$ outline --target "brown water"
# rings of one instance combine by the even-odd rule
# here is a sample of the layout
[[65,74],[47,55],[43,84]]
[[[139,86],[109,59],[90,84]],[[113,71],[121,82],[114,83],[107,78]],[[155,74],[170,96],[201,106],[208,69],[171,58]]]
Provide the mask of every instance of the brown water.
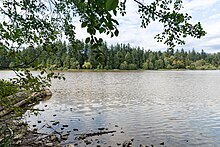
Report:
[[[46,109],[39,116],[31,115],[25,118],[30,125],[37,125],[40,132],[52,132],[51,128],[41,127],[46,123],[52,126],[56,130],[61,131],[62,125],[66,124],[69,126],[62,131],[71,131],[69,138],[65,143],[77,143],[81,146],[85,145],[74,139],[79,133],[97,132],[99,127],[104,127],[110,130],[115,130],[114,136],[107,134],[100,136],[95,136],[91,138],[94,142],[90,146],[96,146],[95,139],[99,139],[101,144],[116,146],[116,143],[123,143],[126,139],[134,138],[134,142],[133,146],[138,146],[141,144],[159,146],[160,143],[164,142],[165,146],[219,146],[220,142],[220,71],[146,71],[142,72],[65,72],[66,81],[53,80],[52,87],[53,96],[48,100],[42,102],[35,108]],[[5,78],[13,76],[10,72],[0,72],[0,78]],[[51,125],[55,121],[60,121],[58,125]],[[37,123],[39,119],[43,123]],[[73,129],[78,129],[78,131],[73,131]]]

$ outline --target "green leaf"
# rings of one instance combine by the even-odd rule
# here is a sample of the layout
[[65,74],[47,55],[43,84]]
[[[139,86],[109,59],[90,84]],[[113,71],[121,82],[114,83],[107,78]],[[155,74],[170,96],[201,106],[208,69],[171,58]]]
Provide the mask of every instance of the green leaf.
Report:
[[115,36],[118,36],[119,32],[116,28],[115,32]]
[[90,39],[90,37],[87,37],[85,41],[85,43],[89,43]]
[[117,0],[106,0],[105,6],[106,4],[106,10],[111,11],[111,10],[115,10],[118,5],[119,1]]
[[86,27],[87,25],[86,21],[85,23],[84,21],[81,25],[82,28]]

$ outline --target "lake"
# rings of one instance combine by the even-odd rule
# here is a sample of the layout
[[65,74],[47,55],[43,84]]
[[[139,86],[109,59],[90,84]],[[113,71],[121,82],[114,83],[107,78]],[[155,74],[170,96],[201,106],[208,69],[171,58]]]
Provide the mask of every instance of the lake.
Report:
[[[136,71],[131,72],[64,72],[66,79],[65,81],[59,80],[53,80],[51,89],[53,93],[52,97],[39,103],[35,108],[46,109],[36,116],[27,112],[24,117],[32,129],[35,124],[40,132],[48,133],[53,131],[51,128],[43,127],[46,123],[58,131],[70,131],[69,138],[62,144],[76,143],[80,146],[84,146],[84,142],[74,139],[82,133],[98,132],[100,128],[106,128],[110,131],[113,130],[117,132],[98,136],[90,137],[94,142],[88,146],[97,146],[97,139],[101,145],[107,146],[106,144],[113,146],[117,146],[117,144],[129,139],[134,138],[133,146],[140,146],[140,144],[159,146],[162,142],[166,146],[202,146],[206,147],[211,146],[219,146],[220,142],[220,71]],[[3,78],[13,77],[12,72],[6,71],[0,71],[0,77]],[[51,125],[55,122],[59,122],[59,124]],[[68,127],[63,127],[63,125],[68,125]],[[39,119],[43,122],[38,123]]]

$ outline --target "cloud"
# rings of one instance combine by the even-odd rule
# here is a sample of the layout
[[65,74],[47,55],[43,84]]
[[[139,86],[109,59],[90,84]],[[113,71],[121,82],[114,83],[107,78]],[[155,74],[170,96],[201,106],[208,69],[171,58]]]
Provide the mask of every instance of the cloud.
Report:
[[[220,0],[208,0],[204,1],[200,0],[183,0],[184,8],[182,12],[186,12],[190,14],[193,18],[192,23],[201,22],[207,34],[206,36],[201,38],[202,39],[197,39],[189,37],[186,41],[187,44],[183,46],[178,46],[178,48],[183,48],[186,50],[190,50],[193,48],[196,50],[201,51],[202,48],[207,52],[220,51],[219,45],[220,39],[220,24]],[[167,46],[162,43],[158,43],[154,38],[155,35],[163,31],[163,27],[160,23],[156,22],[152,22],[146,29],[140,28],[141,21],[139,17],[140,17],[137,11],[139,6],[132,0],[128,0],[126,5],[127,13],[123,18],[120,14],[116,18],[119,22],[119,30],[120,32],[118,37],[111,38],[103,34],[98,36],[106,40],[109,45],[118,43],[122,43],[129,44],[134,47],[138,46],[143,47],[147,50],[149,49],[154,50],[166,50]],[[81,29],[79,23],[76,23],[77,29],[76,28],[77,37],[81,39],[85,39],[88,35],[85,29]]]

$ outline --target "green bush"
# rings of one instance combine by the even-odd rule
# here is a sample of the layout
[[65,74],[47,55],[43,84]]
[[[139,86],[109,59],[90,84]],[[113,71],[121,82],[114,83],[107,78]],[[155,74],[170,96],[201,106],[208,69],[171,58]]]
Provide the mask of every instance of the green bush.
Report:
[[3,98],[8,96],[11,95],[16,94],[14,93],[18,92],[19,88],[17,85],[15,85],[8,81],[1,79],[0,80],[0,98]]

